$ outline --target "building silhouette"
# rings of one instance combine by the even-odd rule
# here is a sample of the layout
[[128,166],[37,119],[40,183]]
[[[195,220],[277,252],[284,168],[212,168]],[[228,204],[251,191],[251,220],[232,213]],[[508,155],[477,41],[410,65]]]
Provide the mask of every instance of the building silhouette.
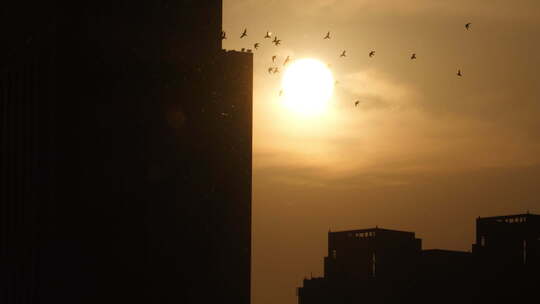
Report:
[[328,256],[324,258],[324,277],[304,279],[303,284],[297,291],[299,304],[349,303],[503,303],[525,301],[534,295],[540,272],[539,263],[540,229],[539,222],[540,216],[531,214],[516,215],[482,218],[476,220],[476,240],[471,252],[455,251],[437,249],[421,250],[421,240],[416,238],[414,233],[375,228],[371,229],[332,232],[328,232]]
[[421,240],[416,238],[414,233],[375,228],[370,229],[328,233],[328,255],[324,260],[324,276],[329,279],[346,280],[363,280],[372,278],[391,279],[397,279],[410,276],[415,267],[414,260],[421,250]]
[[540,263],[540,216],[531,214],[521,214],[516,215],[480,218],[476,219],[476,242],[472,245],[473,252],[478,263],[484,272],[494,275],[501,273],[519,271],[532,268],[537,268]]
[[252,54],[221,50],[221,26],[222,4],[220,0],[186,1],[98,1],[70,3],[35,3],[31,1],[9,1],[0,24],[8,46],[0,51],[0,202],[1,240],[0,303],[208,303],[213,302],[250,303],[252,100]]

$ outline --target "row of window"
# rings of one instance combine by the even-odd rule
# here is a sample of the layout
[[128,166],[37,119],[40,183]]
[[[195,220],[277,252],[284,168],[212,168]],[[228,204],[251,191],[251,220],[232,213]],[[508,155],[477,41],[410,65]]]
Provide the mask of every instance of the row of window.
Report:
[[498,219],[495,221],[502,223],[523,223],[527,221],[527,218],[525,217],[519,217],[515,218],[510,218],[502,219]]
[[363,238],[374,237],[376,236],[376,232],[372,231],[374,232],[363,232],[349,233],[348,236],[350,237]]

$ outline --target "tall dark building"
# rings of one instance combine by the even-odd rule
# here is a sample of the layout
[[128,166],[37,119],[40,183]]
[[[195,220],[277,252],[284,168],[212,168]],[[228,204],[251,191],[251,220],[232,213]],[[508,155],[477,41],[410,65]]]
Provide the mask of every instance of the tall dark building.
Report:
[[221,51],[221,1],[179,1],[96,1],[70,4],[22,2],[8,4],[1,24],[9,43],[0,55],[0,161],[1,242],[0,303],[206,303],[214,302],[250,303],[252,102],[252,53]]

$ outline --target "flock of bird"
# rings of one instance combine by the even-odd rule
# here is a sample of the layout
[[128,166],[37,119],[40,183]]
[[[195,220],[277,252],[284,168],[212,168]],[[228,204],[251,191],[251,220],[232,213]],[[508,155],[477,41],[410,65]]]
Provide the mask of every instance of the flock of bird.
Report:
[[[269,74],[275,74],[281,72],[277,66],[272,66],[267,69]],[[275,46],[279,46],[281,43],[281,39],[274,35],[274,39],[271,41]],[[242,39],[248,36],[247,29],[246,27],[241,34],[239,39]],[[266,39],[272,39],[272,32],[267,31],[263,38]],[[323,40],[327,40],[331,39],[331,32],[329,31],[323,36]],[[290,56],[287,56],[282,65],[285,66],[291,61]],[[222,31],[221,36],[221,40],[227,39],[227,35],[225,31]],[[375,50],[369,50],[368,57],[372,58],[375,54]],[[343,50],[339,56],[340,58],[347,57],[346,50]],[[468,22],[464,26],[466,30],[470,30],[472,23]],[[252,46],[256,50],[260,47],[261,43],[257,42]],[[463,76],[461,69],[458,69],[456,74],[459,78]],[[409,60],[413,60],[417,59],[416,53],[412,53]],[[272,63],[276,62],[277,57],[278,56],[274,55],[271,57]],[[360,104],[360,100],[356,100],[354,103],[355,108]],[[280,90],[279,94],[280,96],[283,94],[283,90]],[[243,52],[246,49],[242,49]]]

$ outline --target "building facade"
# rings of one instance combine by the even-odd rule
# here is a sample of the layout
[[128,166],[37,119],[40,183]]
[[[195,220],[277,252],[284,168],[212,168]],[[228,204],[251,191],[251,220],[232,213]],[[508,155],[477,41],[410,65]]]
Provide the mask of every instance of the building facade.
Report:
[[421,240],[416,238],[414,233],[377,228],[328,233],[328,256],[324,258],[324,268],[325,278],[343,280],[341,279],[363,280],[377,278],[392,280],[397,279],[401,276],[409,276],[415,268],[416,258],[421,250]]
[[1,147],[2,266],[1,291],[2,303],[97,303],[103,302],[158,303],[207,303],[219,301],[250,303],[252,128],[252,85],[253,59],[251,53],[223,51],[220,45],[222,1],[188,1],[107,2],[98,1],[64,5],[42,4],[27,15],[31,2],[10,4],[12,30],[9,35],[11,50],[3,53],[0,65]]

